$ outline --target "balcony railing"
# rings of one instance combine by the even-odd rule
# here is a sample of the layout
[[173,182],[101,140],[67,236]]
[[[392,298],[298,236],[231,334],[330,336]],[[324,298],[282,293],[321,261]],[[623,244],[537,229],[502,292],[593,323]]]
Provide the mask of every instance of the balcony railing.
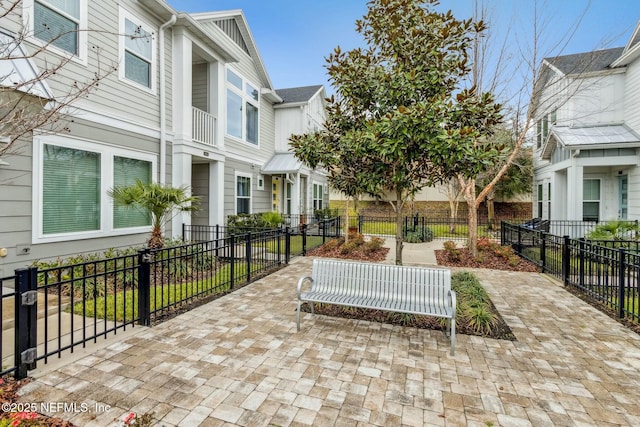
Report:
[[192,140],[212,146],[216,146],[215,139],[216,117],[195,107],[192,107],[192,123],[193,127],[192,132]]

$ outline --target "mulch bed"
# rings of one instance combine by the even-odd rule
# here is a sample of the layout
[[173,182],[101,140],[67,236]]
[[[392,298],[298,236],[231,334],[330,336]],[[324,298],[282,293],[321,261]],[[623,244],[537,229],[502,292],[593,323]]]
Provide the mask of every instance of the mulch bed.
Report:
[[438,265],[452,267],[481,268],[510,271],[531,272],[540,272],[540,268],[536,265],[524,259],[519,258],[518,262],[512,265],[507,262],[504,258],[489,251],[483,251],[480,257],[476,258],[472,256],[468,249],[464,248],[458,248],[460,255],[458,260],[451,260],[445,250],[436,250],[435,253]]
[[340,248],[328,249],[322,246],[311,251],[307,252],[307,256],[314,257],[323,257],[355,260],[359,261],[380,262],[385,260],[388,252],[390,248],[381,248],[375,251],[367,253],[359,249],[354,250],[347,254],[340,253]]
[[[0,411],[0,425],[5,420],[10,420],[8,426],[19,419],[11,418],[11,414],[15,417],[22,407],[17,403],[13,409],[10,404],[16,404],[18,397],[18,391],[21,387],[30,382],[29,377],[21,380],[16,380],[12,377],[8,375],[0,379],[0,403],[5,407],[8,403],[10,411]],[[38,414],[37,418],[30,420],[24,424],[19,421],[17,425],[31,425],[55,427],[75,427],[72,423],[58,418],[48,417],[44,415]]]

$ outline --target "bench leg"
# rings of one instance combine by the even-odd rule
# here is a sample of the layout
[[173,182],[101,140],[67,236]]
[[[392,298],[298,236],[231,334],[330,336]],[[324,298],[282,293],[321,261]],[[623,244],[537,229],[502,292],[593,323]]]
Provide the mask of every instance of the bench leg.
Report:
[[454,356],[455,352],[456,336],[455,329],[456,325],[455,322],[456,322],[455,318],[454,318],[450,320],[451,324],[451,334],[450,338],[451,342],[450,356]]
[[300,316],[301,306],[301,302],[302,301],[298,300],[297,309],[297,330],[299,333],[300,329]]

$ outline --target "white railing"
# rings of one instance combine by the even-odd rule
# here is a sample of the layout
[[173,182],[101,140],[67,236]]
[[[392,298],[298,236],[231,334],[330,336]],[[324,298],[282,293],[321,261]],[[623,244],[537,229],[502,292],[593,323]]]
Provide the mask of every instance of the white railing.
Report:
[[215,146],[216,117],[195,107],[192,107],[192,139],[195,141],[213,146]]

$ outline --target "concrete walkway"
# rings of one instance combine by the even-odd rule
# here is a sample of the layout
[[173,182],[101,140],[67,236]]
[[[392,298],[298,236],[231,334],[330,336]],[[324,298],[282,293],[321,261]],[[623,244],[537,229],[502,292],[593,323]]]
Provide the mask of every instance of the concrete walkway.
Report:
[[22,402],[60,402],[70,405],[51,413],[80,425],[117,425],[128,412],[153,412],[158,425],[203,426],[242,425],[250,426],[289,425],[349,426],[362,425],[397,426],[529,426],[640,425],[640,337],[577,298],[545,276],[538,274],[475,270],[518,341],[506,341],[459,335],[454,358],[448,355],[449,342],[441,332],[320,316],[304,315],[300,334],[295,331],[295,289],[298,278],[310,272],[311,258],[295,258],[289,266],[238,291],[151,328],[140,328],[138,333],[49,372],[36,372],[35,380],[23,388]]

